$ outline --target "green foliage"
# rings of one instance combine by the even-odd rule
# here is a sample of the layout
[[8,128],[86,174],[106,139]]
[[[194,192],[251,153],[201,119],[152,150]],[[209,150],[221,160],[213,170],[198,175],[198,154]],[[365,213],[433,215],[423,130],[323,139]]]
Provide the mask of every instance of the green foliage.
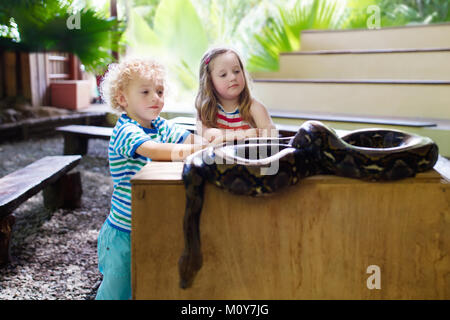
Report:
[[[367,27],[367,22],[371,14],[367,9],[371,6],[379,6],[380,0],[347,0],[347,5],[345,9],[345,17],[343,18],[342,29],[346,29],[365,28]],[[380,13],[382,10],[380,7]]]
[[256,20],[257,18],[254,13],[259,7],[263,6],[268,1],[260,0],[249,0],[245,1],[239,0],[193,0],[193,4],[200,16],[207,33],[209,44],[225,44],[230,44],[236,41],[236,39],[239,35],[242,26],[248,23],[258,23]]
[[154,24],[153,28],[145,21],[139,13],[139,11],[145,8],[140,7],[131,9],[130,19],[128,28],[125,34],[126,41],[130,48],[133,54],[152,56],[163,62],[176,73],[177,77],[187,89],[193,90],[197,84],[197,72],[201,57],[208,45],[207,38],[205,30],[195,9],[189,0],[162,0],[156,9],[155,15],[153,20]]
[[191,66],[196,70],[198,69],[199,61],[207,46],[207,40],[205,30],[195,10],[190,1],[186,0],[162,0],[157,9],[154,22],[154,29],[156,33],[167,48],[171,49],[174,54],[182,61]]
[[368,10],[372,5],[378,7],[380,14],[380,27],[397,26],[412,24],[435,23],[439,22],[450,21],[449,0],[349,0],[345,1],[337,0],[297,0],[292,8],[279,6],[277,13],[268,18],[265,26],[254,34],[257,43],[254,47],[248,60],[248,70],[253,71],[275,71],[279,69],[278,60],[280,53],[294,51],[300,49],[300,35],[302,30],[311,29],[344,29],[367,28],[367,23],[373,12]]
[[[176,100],[181,101],[192,100],[198,85],[198,70],[201,57],[208,48],[214,45],[229,45],[236,49],[246,58],[248,48],[254,40],[253,33],[260,29],[263,25],[268,12],[268,4],[276,0],[251,0],[247,1],[235,0],[162,0],[156,8],[153,0],[134,0],[134,7],[129,9],[129,22],[125,37],[130,54],[151,56],[165,63],[172,71],[170,84],[176,88]],[[155,16],[150,16],[153,11]]]
[[386,25],[394,25],[421,24],[436,23],[450,21],[449,4],[449,0],[378,0],[378,4],[381,8],[383,20],[386,22]]
[[154,19],[156,12],[156,10],[160,1],[161,0],[133,0],[132,3],[132,8],[136,9],[144,20],[148,23],[151,28],[155,27],[154,26]]
[[366,9],[374,5],[380,8],[381,20],[381,27],[387,26],[404,25],[410,23],[429,23],[449,20],[448,10],[449,0],[250,0],[246,1],[236,0],[134,0],[127,32],[125,38],[132,51],[139,54],[151,54],[172,67],[185,89],[194,90],[197,86],[197,69],[202,54],[210,45],[229,45],[237,49],[242,55],[250,71],[273,71],[278,69],[279,53],[299,50],[301,43],[300,35],[302,30],[311,29],[367,28],[368,19],[374,13]]
[[18,26],[19,40],[7,36],[0,36],[0,45],[9,50],[19,50],[32,52],[51,51],[71,52],[77,55],[88,70],[100,72],[113,60],[109,50],[118,50],[116,45],[123,32],[123,25],[113,18],[106,19],[98,17],[94,10],[87,8],[79,12],[80,20],[80,28],[68,29],[67,24],[67,19],[76,12],[71,11],[71,1],[62,2],[57,0],[21,0],[13,2],[0,3],[0,12],[4,12],[3,20],[12,18]]
[[347,11],[349,18],[344,28],[365,28],[370,14],[366,11],[370,5],[374,5],[379,8],[381,17],[380,27],[401,26],[412,24],[421,24],[436,23],[450,21],[449,4],[450,0],[347,0]]
[[255,37],[258,43],[248,61],[247,68],[251,71],[276,71],[279,67],[278,61],[280,52],[288,52],[300,49],[300,31],[308,29],[335,29],[340,27],[343,8],[342,3],[334,0],[314,0],[312,1],[297,1],[292,8],[284,8],[278,5],[278,15],[268,20],[267,24]]
[[131,51],[135,54],[142,55],[152,55],[156,56],[164,54],[161,50],[162,46],[161,42],[159,38],[153,30],[143,18],[139,13],[139,7],[130,9],[128,24],[127,22],[127,28],[124,34],[125,42],[129,46]]

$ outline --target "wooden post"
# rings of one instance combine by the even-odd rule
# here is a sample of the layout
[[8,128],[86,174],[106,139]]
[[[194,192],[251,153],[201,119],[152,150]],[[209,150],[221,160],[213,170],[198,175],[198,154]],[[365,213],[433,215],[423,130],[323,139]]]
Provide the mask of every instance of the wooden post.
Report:
[[74,173],[69,173],[63,176],[53,184],[47,187],[43,190],[44,200],[44,206],[50,209],[63,208],[79,208],[81,204],[81,198],[82,192],[81,179],[80,172],[72,172]]
[[81,137],[75,134],[65,133],[64,136],[64,155],[83,155],[87,154],[88,146],[88,138],[85,137]]
[[31,97],[31,102],[32,106],[39,106],[40,104],[38,85],[38,76],[37,59],[37,54],[35,53],[30,53],[29,56],[30,83]]
[[31,93],[30,72],[30,68],[29,53],[25,52],[21,52],[20,55],[20,64],[21,68],[20,73],[20,77],[22,92],[23,97],[28,100],[31,101]]
[[7,262],[11,260],[9,247],[10,249],[10,243],[12,228],[15,222],[15,217],[12,215],[8,215],[8,216],[0,218],[0,266],[6,265]]
[[[113,17],[117,18],[117,0],[111,0],[110,3],[110,13],[111,17]],[[113,57],[117,60],[119,60],[118,52],[116,51],[112,51],[112,53]],[[113,39],[112,41],[114,41]]]
[[6,51],[4,54],[5,76],[5,82],[6,96],[9,97],[15,97],[17,94],[17,86],[16,63],[16,52],[10,51]]
[[46,55],[43,53],[29,53],[30,78],[31,100],[33,106],[40,106],[48,104],[47,94],[49,81],[48,78],[46,64]]
[[3,98],[4,94],[4,74],[3,69],[4,71],[4,66],[3,51],[0,51],[0,99]]
[[42,69],[43,70],[44,70],[42,79],[44,80],[41,82],[43,95],[42,97],[43,105],[48,105],[51,103],[50,98],[50,83],[51,81],[49,77],[50,72],[49,59],[48,60],[49,53],[43,53],[41,57]]
[[82,78],[80,67],[80,62],[78,57],[71,53],[70,55],[69,53],[69,62],[68,60],[69,68],[69,79],[67,80],[81,80]]

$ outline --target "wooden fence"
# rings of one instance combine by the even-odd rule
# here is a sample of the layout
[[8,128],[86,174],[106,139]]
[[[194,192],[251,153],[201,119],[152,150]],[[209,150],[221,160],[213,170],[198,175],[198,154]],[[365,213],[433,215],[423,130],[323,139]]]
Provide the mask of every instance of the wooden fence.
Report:
[[79,70],[80,63],[78,58],[72,54],[56,52],[34,53],[7,51],[0,51],[0,98],[22,96],[31,102],[32,106],[46,105],[50,105],[50,92],[49,94],[50,83],[60,80],[81,80],[81,74]]

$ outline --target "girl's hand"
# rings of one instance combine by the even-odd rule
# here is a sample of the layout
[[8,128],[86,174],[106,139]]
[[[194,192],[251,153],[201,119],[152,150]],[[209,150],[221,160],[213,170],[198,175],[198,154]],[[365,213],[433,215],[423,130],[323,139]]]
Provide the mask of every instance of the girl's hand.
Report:
[[203,137],[210,143],[218,139],[223,138],[223,134],[221,130],[216,128],[210,128],[205,131]]
[[215,138],[210,142],[209,146],[213,146],[224,143],[226,141],[225,136],[221,135],[216,138]]
[[258,137],[260,135],[261,129],[257,128],[253,128],[251,129],[247,129],[245,132],[246,139],[247,138],[251,138]]

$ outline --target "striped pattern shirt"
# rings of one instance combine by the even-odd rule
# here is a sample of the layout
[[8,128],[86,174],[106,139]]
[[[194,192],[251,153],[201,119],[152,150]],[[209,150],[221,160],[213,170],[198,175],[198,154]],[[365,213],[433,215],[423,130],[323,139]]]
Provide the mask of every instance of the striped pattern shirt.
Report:
[[160,117],[153,120],[151,129],[140,126],[138,122],[129,118],[126,114],[122,114],[118,120],[114,128],[110,139],[108,152],[110,172],[112,177],[114,187],[111,202],[111,208],[107,220],[110,225],[122,231],[131,232],[131,186],[130,179],[144,166],[151,160],[136,153],[136,149],[143,143],[150,140],[160,143],[182,143],[189,136],[190,132]]
[[230,112],[226,112],[220,104],[218,104],[217,125],[217,127],[221,129],[242,130],[248,129],[252,128],[250,124],[242,119],[239,110],[237,106],[234,111]]

